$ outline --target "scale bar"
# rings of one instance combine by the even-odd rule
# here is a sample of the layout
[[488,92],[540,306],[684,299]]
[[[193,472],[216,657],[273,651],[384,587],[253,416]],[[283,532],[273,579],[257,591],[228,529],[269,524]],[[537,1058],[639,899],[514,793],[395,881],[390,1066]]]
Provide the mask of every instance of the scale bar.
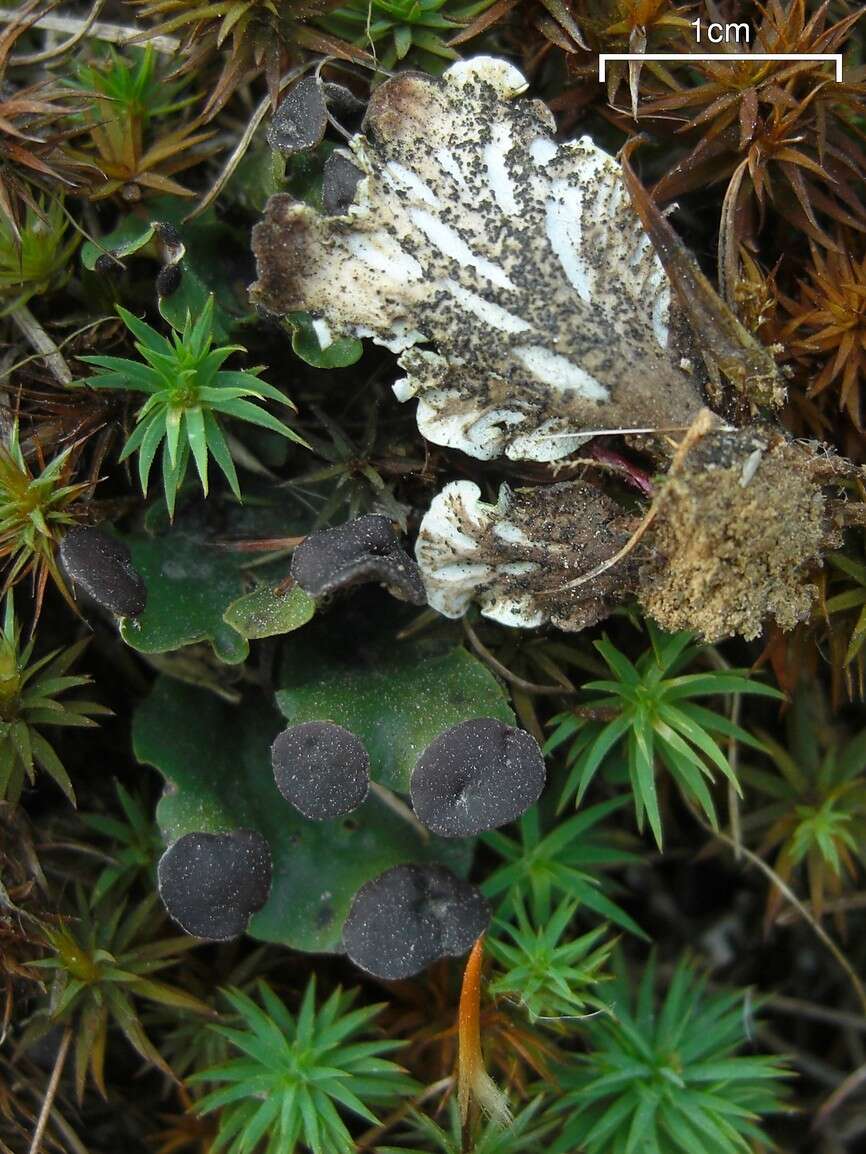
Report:
[[771,53],[726,53],[704,54],[672,53],[604,53],[599,55],[599,81],[604,81],[606,77],[606,61],[667,61],[696,60],[713,62],[726,61],[832,61],[835,66],[835,78],[837,82],[842,82],[843,59],[841,54]]

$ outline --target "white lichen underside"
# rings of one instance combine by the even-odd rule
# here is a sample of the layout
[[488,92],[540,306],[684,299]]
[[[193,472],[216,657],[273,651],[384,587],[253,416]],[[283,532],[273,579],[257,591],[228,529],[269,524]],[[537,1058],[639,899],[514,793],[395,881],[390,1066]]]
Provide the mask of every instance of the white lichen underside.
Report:
[[621,569],[583,588],[568,588],[570,582],[613,556],[628,538],[629,527],[618,508],[602,492],[583,482],[570,482],[514,492],[503,484],[496,505],[482,502],[480,488],[471,481],[451,481],[433,500],[420,525],[416,551],[430,606],[449,618],[461,617],[474,602],[484,615],[504,625],[531,629],[549,621],[563,629],[577,631],[604,618],[612,605],[628,588],[628,574]]
[[[456,481],[448,484],[434,499],[423,519],[416,548],[416,555],[424,580],[430,606],[448,618],[460,618],[477,597],[484,614],[503,624],[532,628],[543,623],[544,615],[531,596],[524,594],[509,594],[503,588],[501,567],[509,563],[483,545],[498,528],[503,540],[522,543],[525,533],[507,520],[509,491],[504,486],[497,506],[481,503],[479,487],[470,481]],[[525,562],[534,573],[538,566]]]
[[397,352],[406,376],[393,386],[398,399],[418,398],[418,429],[430,440],[485,460],[500,455],[542,461],[565,457],[595,429],[686,425],[700,404],[696,383],[681,367],[681,353],[670,347],[670,284],[630,203],[617,163],[586,137],[563,145],[552,141],[553,119],[540,102],[512,98],[526,86],[521,74],[502,61],[480,58],[452,66],[442,80],[407,72],[386,83],[374,94],[362,134],[350,142],[353,163],[365,174],[346,217],[323,217],[286,197],[273,197],[254,239],[260,267],[254,297],[273,312],[309,311],[319,323],[318,334],[367,336]]

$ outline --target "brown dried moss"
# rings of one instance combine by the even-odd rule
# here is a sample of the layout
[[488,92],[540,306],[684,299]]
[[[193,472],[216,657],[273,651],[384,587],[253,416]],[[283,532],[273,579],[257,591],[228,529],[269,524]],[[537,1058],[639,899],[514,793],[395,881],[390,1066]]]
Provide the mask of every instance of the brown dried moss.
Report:
[[737,633],[749,639],[759,636],[765,619],[772,618],[786,631],[808,617],[817,589],[808,579],[834,536],[824,494],[811,474],[809,451],[762,431],[752,429],[704,438],[662,483],[651,538],[654,557],[642,570],[640,598],[647,613],[667,630],[693,629],[712,642]]

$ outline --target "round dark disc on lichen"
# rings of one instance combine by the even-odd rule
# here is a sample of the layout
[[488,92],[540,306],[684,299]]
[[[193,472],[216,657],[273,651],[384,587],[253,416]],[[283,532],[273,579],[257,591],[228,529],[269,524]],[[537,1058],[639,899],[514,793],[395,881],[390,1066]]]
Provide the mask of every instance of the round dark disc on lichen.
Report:
[[354,585],[378,582],[396,597],[414,604],[425,604],[426,596],[417,564],[401,547],[387,518],[380,515],[363,515],[338,527],[312,533],[294,550],[290,573],[300,587],[313,598],[320,598]]
[[332,117],[339,121],[342,128],[350,130],[354,132],[360,129],[362,119],[366,111],[366,103],[355,96],[353,92],[345,86],[334,82],[325,82],[324,87],[325,100],[328,110]]
[[525,812],[540,797],[546,778],[544,759],[538,744],[530,734],[491,718],[477,718],[451,727],[434,740],[421,755],[412,775],[410,790],[413,807],[418,817],[432,832],[445,837],[469,836],[507,824]]
[[346,156],[339,152],[330,155],[324,164],[322,194],[323,206],[328,215],[345,215],[354,200],[357,185],[363,174]]
[[490,918],[490,908],[485,898],[475,886],[457,877],[445,867],[433,865],[399,865],[388,870],[361,887],[353,900],[343,931],[344,948],[352,961],[362,969],[381,979],[396,980],[414,976],[439,958],[464,954],[486,929]]
[[264,838],[254,830],[240,829],[224,833],[197,832],[186,834],[171,845],[161,857],[158,867],[158,885],[160,895],[170,916],[189,934],[210,940],[224,941],[236,938],[245,931],[250,917],[264,905],[270,893],[272,867],[270,850]]
[[132,564],[130,552],[124,543],[95,527],[77,526],[67,531],[60,544],[60,558],[62,566],[72,583],[83,590],[100,605],[119,616],[136,617],[144,611],[147,599],[147,590],[143,580]]
[[308,77],[298,82],[288,93],[278,107],[267,130],[267,139],[271,147],[286,155],[308,151],[316,147],[324,137],[328,121],[326,102],[322,83],[315,77]]
[[156,277],[156,288],[159,299],[163,300],[173,295],[180,287],[183,277],[183,273],[179,263],[171,263],[164,266]]
[[273,744],[271,754],[275,780],[280,793],[306,817],[315,820],[324,820],[338,817],[354,810],[365,800],[369,787],[369,758],[361,741],[348,730],[332,722],[314,721],[292,726],[280,733]]

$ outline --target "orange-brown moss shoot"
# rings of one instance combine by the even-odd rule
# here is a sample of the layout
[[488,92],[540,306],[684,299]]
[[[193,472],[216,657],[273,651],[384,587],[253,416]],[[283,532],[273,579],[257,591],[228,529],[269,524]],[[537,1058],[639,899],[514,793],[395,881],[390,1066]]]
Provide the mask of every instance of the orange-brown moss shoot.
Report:
[[483,935],[478,938],[468,958],[464,974],[458,1012],[458,1099],[461,1118],[465,1126],[472,1100],[476,1101],[486,1114],[503,1126],[510,1124],[511,1115],[506,1096],[495,1084],[486,1071],[481,1044],[480,1016],[483,955]]

